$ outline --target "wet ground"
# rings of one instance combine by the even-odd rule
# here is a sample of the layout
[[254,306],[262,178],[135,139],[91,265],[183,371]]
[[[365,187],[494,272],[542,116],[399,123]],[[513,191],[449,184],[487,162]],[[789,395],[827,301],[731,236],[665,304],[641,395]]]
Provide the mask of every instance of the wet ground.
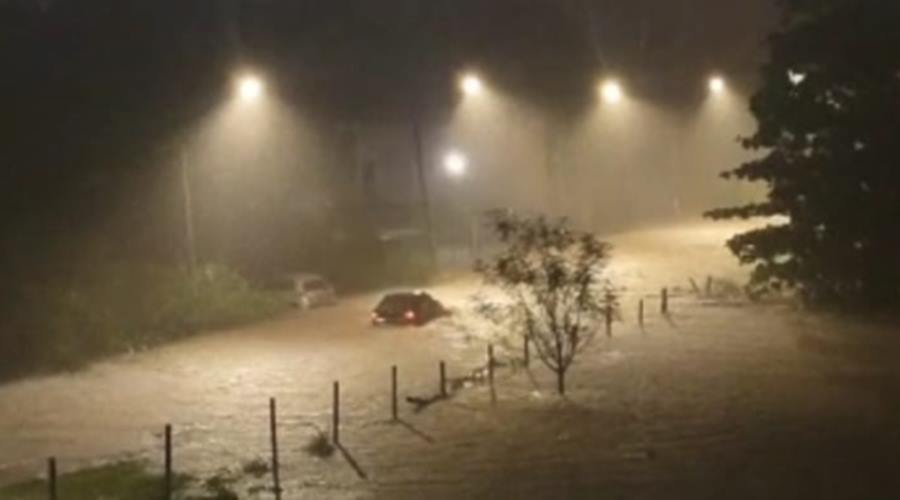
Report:
[[[265,324],[201,336],[145,353],[116,358],[80,373],[40,378],[0,386],[0,484],[40,472],[45,456],[57,455],[65,469],[130,455],[161,462],[160,433],[166,422],[175,426],[176,467],[198,474],[268,455],[268,397],[278,397],[284,498],[893,498],[900,487],[896,474],[900,467],[900,331],[889,325],[811,314],[784,303],[762,305],[693,293],[689,278],[693,277],[703,293],[706,275],[738,281],[742,275],[722,246],[729,232],[709,223],[618,234],[612,272],[623,291],[623,322],[615,324],[613,339],[597,341],[571,371],[568,398],[555,397],[553,377],[539,365],[527,370],[499,369],[493,395],[487,386],[468,387],[418,413],[401,402],[402,424],[390,424],[390,365],[399,365],[401,395],[431,396],[438,389],[438,362],[445,359],[451,378],[484,363],[485,344],[476,332],[462,332],[445,322],[425,329],[373,329],[366,324],[375,296],[348,297],[337,307],[292,314]],[[339,453],[323,460],[302,451],[317,430],[328,431],[333,380],[342,382],[342,441],[350,461]],[[465,277],[436,287],[435,295],[460,308],[476,284]],[[660,286],[672,289],[671,316],[658,314]],[[647,319],[643,329],[635,322],[638,299],[645,299]]]

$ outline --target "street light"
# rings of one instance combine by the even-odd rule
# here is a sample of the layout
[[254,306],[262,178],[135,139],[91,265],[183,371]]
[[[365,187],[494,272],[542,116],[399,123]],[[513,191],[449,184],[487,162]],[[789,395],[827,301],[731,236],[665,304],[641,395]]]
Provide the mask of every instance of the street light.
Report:
[[[443,162],[443,166],[446,173],[449,177],[459,180],[459,185],[462,185],[462,178],[466,175],[469,165],[469,161],[465,154],[458,150],[451,150],[444,155]],[[466,201],[464,209],[466,222],[468,226],[470,255],[473,259],[477,259],[478,253],[478,230],[477,219],[474,215],[469,197],[465,196],[465,192],[461,192],[462,198]]]
[[481,93],[483,88],[482,82],[478,76],[470,73],[463,76],[460,82],[461,87],[463,92],[467,95],[477,95]]
[[606,80],[601,87],[601,94],[604,101],[611,104],[615,104],[621,101],[624,93],[620,84],[614,80]]
[[[190,160],[187,142],[181,145],[180,158],[181,184],[183,201],[185,225],[185,235],[187,242],[188,259],[189,268],[192,274],[196,268],[198,260],[197,256],[192,193],[189,174]],[[238,79],[236,83],[237,99],[248,103],[257,101],[262,95],[264,91],[263,81],[258,76],[247,74]]]
[[245,75],[239,79],[237,86],[238,94],[241,100],[247,102],[252,102],[257,100],[262,95],[264,88],[263,83],[259,77],[252,75]]
[[444,157],[444,161],[443,163],[446,173],[452,177],[460,177],[465,175],[468,165],[468,160],[465,155],[457,151],[450,151]]
[[716,95],[720,95],[725,92],[726,87],[725,80],[720,76],[717,75],[710,78],[708,84],[709,89],[712,94]]

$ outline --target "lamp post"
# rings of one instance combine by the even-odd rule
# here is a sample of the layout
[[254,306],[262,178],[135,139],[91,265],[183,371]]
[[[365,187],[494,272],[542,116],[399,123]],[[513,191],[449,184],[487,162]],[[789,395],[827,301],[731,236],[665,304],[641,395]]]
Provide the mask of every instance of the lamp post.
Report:
[[[454,180],[460,181],[468,174],[469,168],[469,159],[465,154],[458,150],[451,150],[446,153],[443,158],[443,167],[446,175]],[[473,259],[477,258],[478,252],[477,220],[474,215],[470,198],[463,196],[466,200],[464,209],[465,213],[466,223],[468,227],[469,244],[470,254]]]
[[[421,117],[421,103],[416,103],[412,116],[412,135],[414,150],[414,160],[419,188],[422,201],[423,214],[432,261],[436,264],[438,259],[438,248],[431,208],[431,202],[426,173],[425,155],[422,136]],[[459,89],[467,96],[476,96],[482,93],[483,87],[481,79],[474,73],[465,73],[459,80]]]
[[433,265],[437,265],[437,245],[431,210],[430,197],[425,174],[424,156],[421,129],[418,115],[413,117],[413,123],[412,130],[414,146],[415,162],[420,193],[422,197],[423,213],[428,238],[429,248]]
[[197,258],[194,224],[193,203],[189,175],[189,168],[188,149],[186,144],[182,144],[180,151],[180,156],[179,161],[185,223],[185,234],[188,257],[188,268],[191,275],[193,276],[196,270]]
[[[181,144],[179,155],[179,162],[185,223],[185,235],[188,258],[188,265],[189,271],[193,275],[196,270],[198,259],[196,245],[195,221],[192,192],[190,178],[190,159],[188,142],[186,141]],[[241,102],[249,104],[256,102],[263,96],[266,87],[260,77],[252,74],[245,74],[236,81],[235,88],[235,95]]]

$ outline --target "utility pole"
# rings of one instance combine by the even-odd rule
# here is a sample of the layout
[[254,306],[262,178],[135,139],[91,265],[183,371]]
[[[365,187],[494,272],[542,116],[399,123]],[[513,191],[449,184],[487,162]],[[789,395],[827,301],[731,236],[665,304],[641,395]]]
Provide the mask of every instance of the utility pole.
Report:
[[196,244],[195,240],[194,219],[191,188],[190,188],[188,152],[186,146],[182,146],[180,153],[180,169],[184,211],[185,227],[186,246],[188,254],[188,267],[192,277],[196,269],[197,263]]
[[425,220],[426,230],[428,234],[429,246],[433,265],[437,263],[437,244],[434,229],[431,207],[430,198],[425,171],[423,147],[419,120],[419,116],[414,116],[412,129],[415,152],[415,161],[420,191],[422,197],[423,213]]

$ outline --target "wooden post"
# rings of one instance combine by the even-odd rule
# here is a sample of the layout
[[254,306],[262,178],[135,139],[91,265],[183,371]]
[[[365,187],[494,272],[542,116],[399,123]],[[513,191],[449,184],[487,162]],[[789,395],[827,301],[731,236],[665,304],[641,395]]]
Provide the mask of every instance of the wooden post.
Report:
[[488,356],[488,376],[491,387],[493,387],[494,383],[494,352],[493,345],[489,343],[487,352]]
[[339,427],[340,413],[339,394],[340,396],[339,382],[335,381],[333,384],[333,420],[332,424],[333,426],[332,433],[333,441],[335,444],[339,443]]
[[391,368],[391,397],[392,419],[397,422],[398,419],[398,375],[397,366],[393,365]]
[[273,483],[273,489],[277,500],[281,500],[280,471],[278,448],[277,429],[276,399],[271,397],[269,401],[271,450],[272,455],[271,460]]
[[442,397],[447,397],[446,374],[446,366],[444,361],[440,361],[439,367],[440,379],[440,393]]
[[664,287],[661,291],[661,314],[668,314],[668,290]]
[[523,338],[523,345],[524,367],[528,367],[530,363],[530,339],[526,334]]
[[605,307],[605,321],[606,333],[607,337],[612,337],[612,306],[608,304]]
[[638,305],[638,322],[640,326],[644,326],[644,300],[640,298]]
[[173,488],[173,471],[172,448],[172,428],[171,424],[166,424],[164,430],[164,494],[165,492],[164,499],[169,500],[172,498]]
[[48,460],[48,496],[50,500],[57,500],[57,471],[56,458],[51,456]]
[[705,295],[707,296],[711,296],[712,292],[712,277],[708,275],[705,284]]

